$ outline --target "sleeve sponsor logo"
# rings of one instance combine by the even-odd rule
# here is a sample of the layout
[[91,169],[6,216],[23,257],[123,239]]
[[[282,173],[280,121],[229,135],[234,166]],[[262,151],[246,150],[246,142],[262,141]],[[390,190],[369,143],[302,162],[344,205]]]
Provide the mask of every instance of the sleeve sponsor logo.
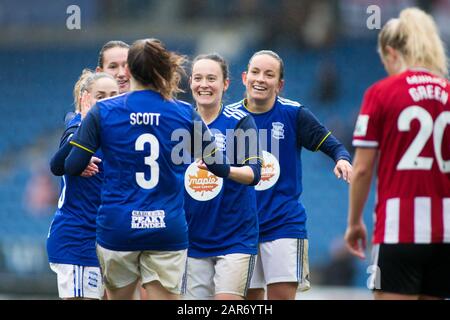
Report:
[[354,132],[354,136],[366,136],[367,132],[368,125],[369,119],[369,115],[359,115],[357,120]]

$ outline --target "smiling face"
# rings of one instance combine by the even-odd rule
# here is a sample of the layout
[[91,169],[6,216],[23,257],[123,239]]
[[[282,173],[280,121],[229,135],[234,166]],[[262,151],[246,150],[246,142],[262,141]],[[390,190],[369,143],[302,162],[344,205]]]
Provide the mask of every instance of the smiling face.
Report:
[[259,105],[264,105],[274,101],[275,98],[281,90],[283,84],[283,80],[281,80],[280,69],[280,62],[273,57],[267,54],[261,54],[253,57],[249,63],[248,67],[248,71],[242,74],[243,83],[246,87],[246,91],[249,104],[255,103]]
[[103,77],[94,81],[90,87],[85,93],[82,98],[81,109],[81,113],[83,119],[90,109],[98,100],[115,96],[119,93],[119,88],[117,83],[115,80],[108,77]]
[[95,104],[98,100],[115,96],[119,93],[119,88],[117,83],[113,79],[105,77],[97,79],[94,83],[93,83],[90,91],[91,97],[91,106]]
[[192,75],[190,81],[190,86],[194,100],[196,101],[197,106],[212,108],[216,107],[220,108],[223,94],[227,89],[229,85],[229,80],[225,79],[220,65],[218,62],[208,59],[203,59],[196,61],[192,68]]
[[125,69],[127,62],[128,53],[129,49],[121,47],[114,47],[107,50],[103,52],[103,67],[101,68],[97,67],[97,71],[105,72],[109,74],[114,77],[117,82],[119,86],[120,93],[128,92],[130,90],[130,86],[129,75],[126,74]]

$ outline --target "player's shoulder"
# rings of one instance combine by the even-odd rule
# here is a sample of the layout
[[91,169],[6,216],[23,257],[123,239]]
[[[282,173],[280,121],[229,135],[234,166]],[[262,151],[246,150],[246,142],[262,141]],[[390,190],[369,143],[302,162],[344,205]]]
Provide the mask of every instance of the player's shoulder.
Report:
[[193,105],[191,103],[181,100],[175,99],[171,100],[180,108],[184,110],[188,110],[192,111],[193,109]]
[[378,95],[391,92],[393,88],[397,88],[404,85],[407,85],[406,79],[409,73],[405,72],[401,72],[403,73],[388,76],[377,81],[367,88],[369,89],[366,90],[366,94]]
[[192,104],[182,100],[174,99],[169,101],[174,105],[170,107],[176,108],[176,112],[181,115],[187,116],[188,118],[192,117],[193,111],[195,110]]
[[304,107],[300,102],[289,99],[283,97],[277,96],[276,101],[276,105],[279,110],[280,110],[284,113],[292,114],[292,116],[297,115],[303,111]]
[[244,99],[237,102],[225,105],[223,108],[224,110],[226,109],[231,111],[232,110],[239,110],[244,112],[248,114],[244,105]]
[[230,119],[234,119],[238,121],[239,121],[248,116],[249,112],[244,108],[243,103],[242,101],[227,105],[222,108],[222,113],[226,118]]
[[120,105],[123,105],[128,96],[132,93],[130,92],[126,92],[128,93],[123,93],[115,96],[102,99],[98,100],[96,103],[99,107],[106,108],[112,108],[116,107]]
[[76,113],[71,111],[66,114],[64,120],[65,127],[68,128],[72,127],[77,126],[81,123],[81,115],[80,113]]
[[289,99],[279,96],[277,96],[276,100],[277,104],[287,108],[301,108],[302,106],[302,104],[300,102]]

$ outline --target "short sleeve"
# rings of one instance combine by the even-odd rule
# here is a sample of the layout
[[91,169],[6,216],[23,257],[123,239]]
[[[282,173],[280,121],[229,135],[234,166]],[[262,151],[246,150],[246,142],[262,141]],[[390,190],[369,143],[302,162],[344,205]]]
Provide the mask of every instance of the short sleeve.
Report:
[[382,107],[379,101],[376,87],[373,86],[367,90],[364,96],[360,112],[357,119],[353,135],[353,147],[370,147],[377,148],[379,144],[381,129],[382,131],[382,120],[380,116]]

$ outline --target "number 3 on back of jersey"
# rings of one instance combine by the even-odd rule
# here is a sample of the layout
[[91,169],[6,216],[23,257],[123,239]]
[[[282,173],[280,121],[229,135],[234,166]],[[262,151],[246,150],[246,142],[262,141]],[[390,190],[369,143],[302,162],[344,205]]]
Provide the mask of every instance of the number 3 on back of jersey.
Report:
[[156,161],[159,156],[159,142],[157,138],[151,134],[147,133],[139,136],[135,143],[135,151],[144,151],[144,146],[146,143],[150,143],[150,155],[145,157],[145,164],[150,166],[150,180],[145,179],[145,172],[136,172],[136,181],[138,185],[142,188],[147,189],[152,189],[158,184],[159,180],[159,165]]

